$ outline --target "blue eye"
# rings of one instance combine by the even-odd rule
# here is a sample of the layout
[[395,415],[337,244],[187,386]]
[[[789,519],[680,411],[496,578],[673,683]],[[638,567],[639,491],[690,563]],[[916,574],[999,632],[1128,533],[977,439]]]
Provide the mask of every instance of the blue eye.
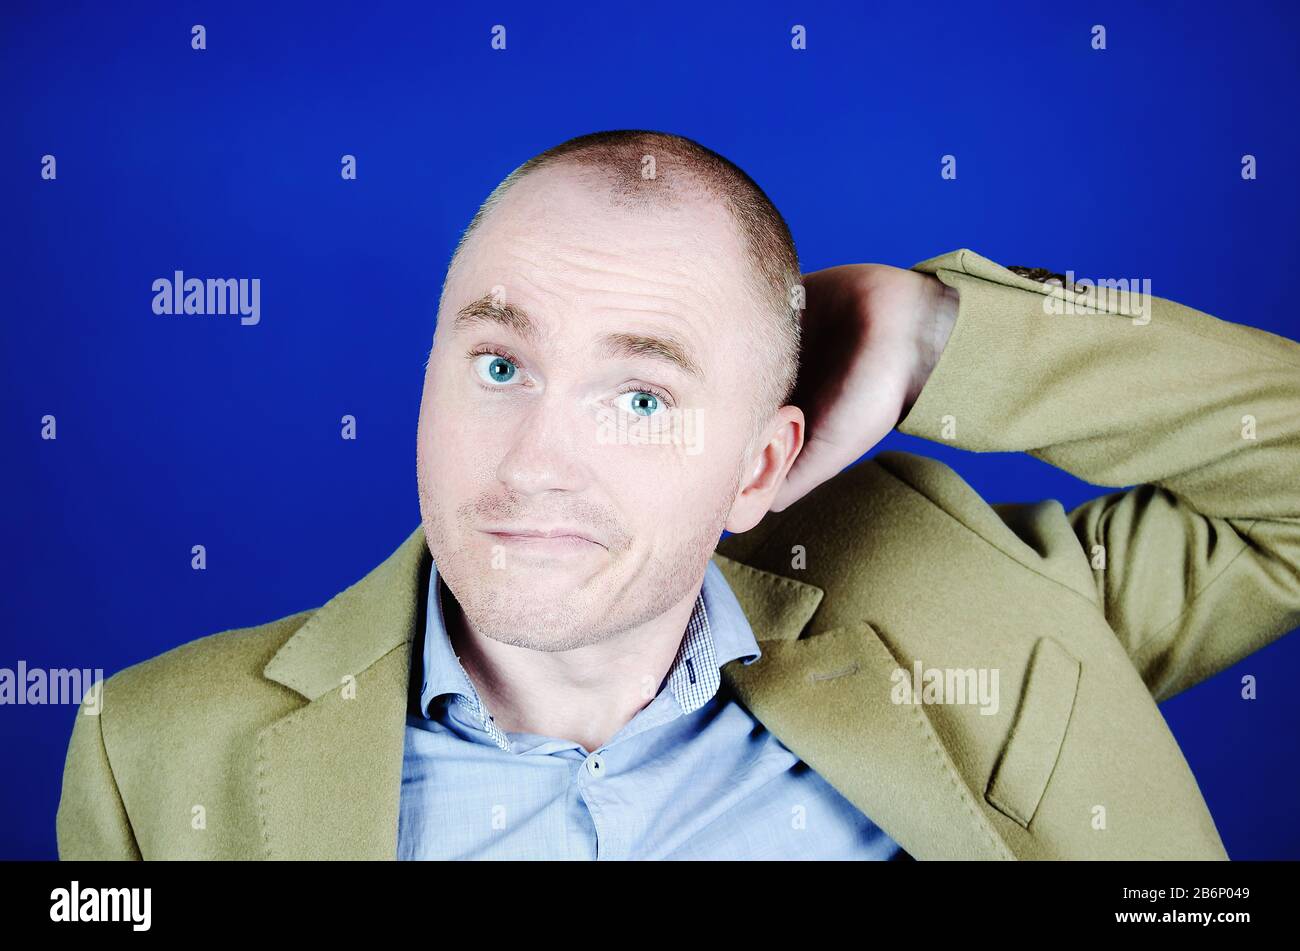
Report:
[[510,382],[517,372],[517,368],[513,362],[502,356],[492,353],[480,354],[475,363],[475,368],[484,380],[492,384],[504,384]]
[[650,417],[656,414],[664,405],[656,395],[648,391],[635,389],[621,393],[618,398],[620,401],[624,397],[631,397],[630,404],[623,407],[629,412],[644,417]]

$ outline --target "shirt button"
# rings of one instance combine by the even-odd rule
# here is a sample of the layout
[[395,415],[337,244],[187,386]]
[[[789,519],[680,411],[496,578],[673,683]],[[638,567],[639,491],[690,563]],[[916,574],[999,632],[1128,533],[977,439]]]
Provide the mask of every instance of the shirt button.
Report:
[[602,757],[597,753],[593,753],[586,759],[586,767],[589,773],[598,778],[604,775],[606,767]]

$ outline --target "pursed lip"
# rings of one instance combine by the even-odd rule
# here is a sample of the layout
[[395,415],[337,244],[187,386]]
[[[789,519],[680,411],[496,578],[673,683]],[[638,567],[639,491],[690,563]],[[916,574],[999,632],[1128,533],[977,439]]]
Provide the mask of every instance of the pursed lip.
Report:
[[496,526],[482,529],[488,534],[506,537],[539,538],[570,538],[584,541],[604,547],[603,543],[587,532],[580,529],[562,526],[543,528],[524,526]]

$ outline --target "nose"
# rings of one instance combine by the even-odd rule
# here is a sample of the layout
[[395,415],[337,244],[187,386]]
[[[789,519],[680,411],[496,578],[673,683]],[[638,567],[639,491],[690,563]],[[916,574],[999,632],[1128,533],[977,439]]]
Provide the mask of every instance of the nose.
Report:
[[593,426],[559,389],[541,395],[515,422],[508,449],[499,464],[497,474],[503,484],[523,495],[533,495],[551,490],[578,492],[587,488],[591,477],[584,448]]

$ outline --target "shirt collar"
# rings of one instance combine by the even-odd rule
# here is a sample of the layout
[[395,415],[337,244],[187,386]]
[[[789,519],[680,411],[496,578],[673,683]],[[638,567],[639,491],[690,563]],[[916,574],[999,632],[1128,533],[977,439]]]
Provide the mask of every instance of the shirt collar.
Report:
[[[710,560],[681,644],[667,675],[668,684],[684,713],[690,713],[712,698],[720,685],[720,667],[739,657],[747,666],[761,658],[761,651],[748,620],[720,569]],[[426,718],[430,718],[430,705],[438,697],[447,694],[461,695],[476,710],[483,714],[482,703],[472,682],[454,651],[447,632],[440,593],[443,587],[436,565],[431,564],[427,601],[420,700],[420,712]],[[490,731],[496,730],[494,725],[487,724]]]

